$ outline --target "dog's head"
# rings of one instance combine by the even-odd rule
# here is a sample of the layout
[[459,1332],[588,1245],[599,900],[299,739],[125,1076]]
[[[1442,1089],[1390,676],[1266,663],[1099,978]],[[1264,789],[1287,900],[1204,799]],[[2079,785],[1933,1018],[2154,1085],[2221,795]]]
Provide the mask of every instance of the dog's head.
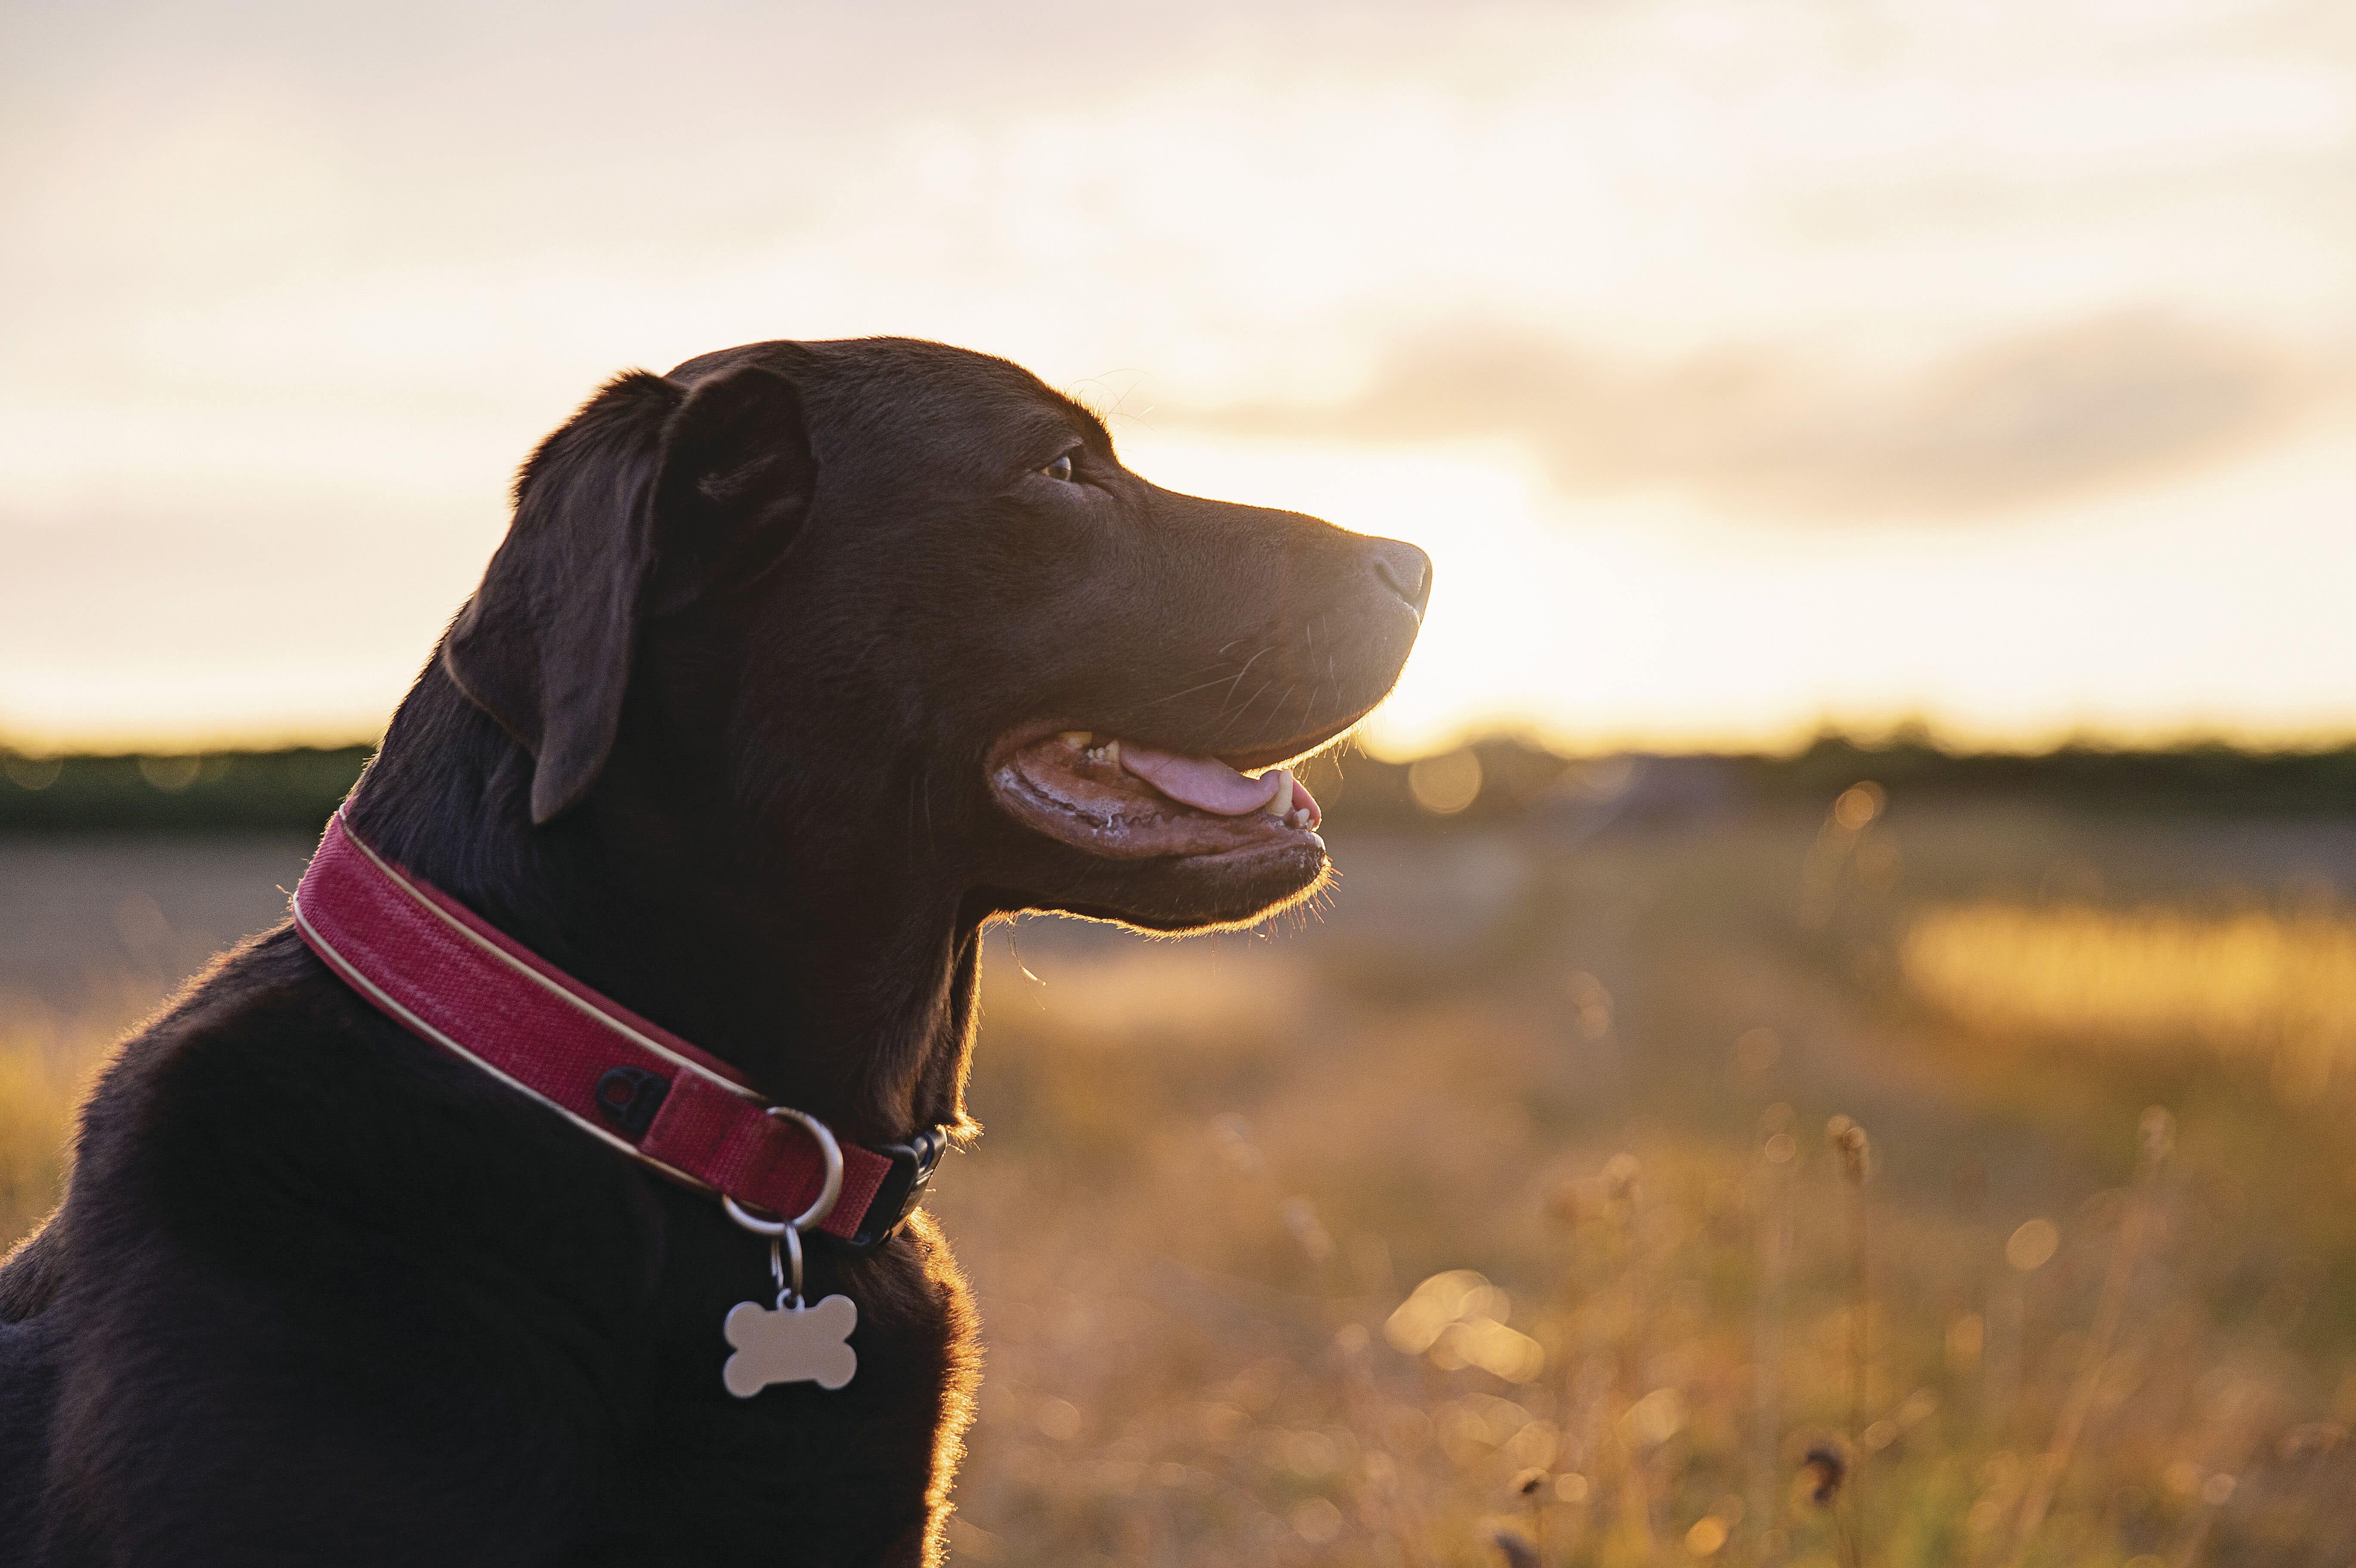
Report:
[[1158,489],[1121,465],[1098,419],[1007,361],[925,342],[873,340],[748,346],[613,381],[544,443],[523,470],[514,526],[444,647],[446,671],[531,754],[530,812],[543,825],[619,790],[632,805],[712,819],[750,859],[900,876],[996,910],[1053,908],[1173,930],[1247,920],[1304,893],[1325,869],[1314,803],[1287,777],[1249,777],[1312,752],[1354,726],[1390,688],[1416,636],[1430,578],[1422,551],[1294,514],[1199,499]]

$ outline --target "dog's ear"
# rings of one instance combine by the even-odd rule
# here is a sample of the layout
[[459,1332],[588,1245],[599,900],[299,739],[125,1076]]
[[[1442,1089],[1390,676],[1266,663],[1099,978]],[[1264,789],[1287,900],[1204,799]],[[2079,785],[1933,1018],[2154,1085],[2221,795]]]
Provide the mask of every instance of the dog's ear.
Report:
[[638,636],[660,563],[701,561],[745,523],[798,521],[814,478],[798,394],[788,380],[750,367],[688,387],[640,370],[615,379],[538,448],[520,473],[511,528],[442,647],[443,666],[459,688],[530,752],[535,762],[530,805],[535,824],[546,823],[579,802],[602,771],[616,739]]
[[656,573],[645,608],[661,615],[685,608],[710,592],[735,586],[777,557],[797,533],[815,487],[817,464],[809,448],[805,409],[794,382],[766,368],[747,366],[699,382],[666,430],[666,457],[659,500]]

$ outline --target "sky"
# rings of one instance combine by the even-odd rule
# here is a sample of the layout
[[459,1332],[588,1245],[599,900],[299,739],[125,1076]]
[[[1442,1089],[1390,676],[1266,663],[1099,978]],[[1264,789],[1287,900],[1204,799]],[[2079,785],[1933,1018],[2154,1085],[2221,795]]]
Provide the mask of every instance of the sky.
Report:
[[25,749],[208,746],[373,737],[498,541],[514,464],[606,375],[747,340],[904,333],[1002,353],[1107,412],[1130,464],[1175,489],[1299,508],[1425,546],[1437,582],[1423,643],[1368,741],[1395,755],[1507,727],[1577,750],[1787,744],[1828,722],[1868,732],[1919,718],[1962,744],[2224,738],[2305,745],[2356,733],[2356,9],[2310,0],[1607,0],[1544,4],[678,3],[280,4],[0,0],[0,736]]

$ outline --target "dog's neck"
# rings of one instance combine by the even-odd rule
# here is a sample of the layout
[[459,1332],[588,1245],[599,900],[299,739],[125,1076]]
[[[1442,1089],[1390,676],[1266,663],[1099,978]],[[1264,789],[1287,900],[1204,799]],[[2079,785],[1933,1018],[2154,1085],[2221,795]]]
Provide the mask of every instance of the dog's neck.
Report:
[[665,806],[662,768],[617,758],[610,778],[577,810],[543,827],[530,820],[530,756],[459,692],[434,665],[404,702],[349,808],[353,826],[382,853],[450,893],[552,963],[735,1066],[768,1095],[826,1118],[847,1140],[890,1142],[928,1125],[965,1125],[960,1095],[974,1019],[980,914],[952,889],[877,884],[874,876],[829,865],[841,858],[733,841],[727,824]]

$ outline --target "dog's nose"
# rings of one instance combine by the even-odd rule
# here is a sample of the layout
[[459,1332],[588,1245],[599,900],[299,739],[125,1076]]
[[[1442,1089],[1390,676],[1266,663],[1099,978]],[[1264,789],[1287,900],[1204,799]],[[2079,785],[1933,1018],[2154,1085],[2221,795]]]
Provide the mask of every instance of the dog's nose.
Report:
[[1432,576],[1430,561],[1423,550],[1402,541],[1384,539],[1376,541],[1372,552],[1372,567],[1374,574],[1421,617],[1428,602]]

